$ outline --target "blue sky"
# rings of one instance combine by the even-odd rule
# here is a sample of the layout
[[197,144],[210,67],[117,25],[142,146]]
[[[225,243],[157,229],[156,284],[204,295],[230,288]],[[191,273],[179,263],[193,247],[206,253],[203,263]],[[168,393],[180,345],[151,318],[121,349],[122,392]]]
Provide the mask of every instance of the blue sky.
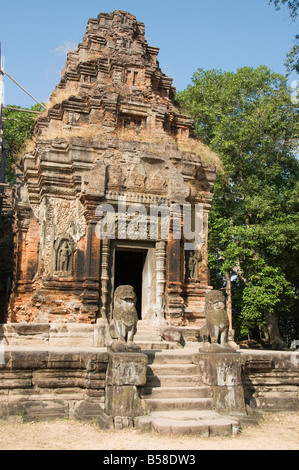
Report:
[[[137,20],[145,23],[145,33],[148,44],[160,48],[158,59],[163,72],[174,79],[174,84],[179,92],[191,82],[192,75],[198,68],[234,71],[243,66],[257,67],[262,64],[267,65],[272,71],[285,74],[284,64],[286,53],[292,48],[294,37],[298,30],[298,24],[291,23],[286,6],[277,12],[273,5],[268,5],[268,0],[87,0],[52,0],[48,1],[26,0],[0,0],[0,38],[2,49],[2,54],[5,58],[4,69],[37,99],[46,102],[60,79],[60,74],[66,60],[65,49],[70,47],[74,49],[84,36],[88,18],[95,18],[100,12],[111,12],[116,9],[128,11],[136,16]],[[36,103],[7,78],[4,76],[5,98],[5,105],[13,104],[29,107]],[[299,78],[292,76],[289,81]]]

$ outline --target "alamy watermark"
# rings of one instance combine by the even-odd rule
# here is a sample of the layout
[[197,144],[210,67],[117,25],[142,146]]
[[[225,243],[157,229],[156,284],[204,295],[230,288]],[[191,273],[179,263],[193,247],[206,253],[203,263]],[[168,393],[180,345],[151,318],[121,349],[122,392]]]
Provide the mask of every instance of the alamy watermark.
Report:
[[117,206],[105,203],[99,205],[96,210],[96,215],[101,220],[97,223],[96,230],[96,234],[100,239],[136,240],[163,240],[167,241],[170,238],[178,240],[184,239],[184,250],[198,250],[202,244],[203,222],[203,204],[198,204],[192,205],[188,203],[180,205],[178,204],[151,204],[147,206],[139,203],[133,203],[128,206],[126,196],[119,196]]
[[291,100],[293,104],[298,105],[299,103],[299,80],[293,80],[291,84],[292,93],[291,94]]
[[5,347],[1,340],[0,343],[0,365],[5,365]]

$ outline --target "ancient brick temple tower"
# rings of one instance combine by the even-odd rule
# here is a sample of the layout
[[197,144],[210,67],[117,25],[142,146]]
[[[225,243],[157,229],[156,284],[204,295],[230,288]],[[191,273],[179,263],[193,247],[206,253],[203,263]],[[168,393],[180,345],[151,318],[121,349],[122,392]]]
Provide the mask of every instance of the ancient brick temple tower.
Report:
[[[216,171],[212,160],[213,154],[192,136],[192,120],[182,114],[175,100],[175,90],[170,79],[161,72],[157,59],[158,49],[147,44],[144,35],[144,25],[128,12],[115,11],[89,20],[84,38],[75,51],[69,53],[61,80],[51,96],[47,112],[37,120],[34,132],[34,149],[23,156],[16,206],[15,229],[15,272],[8,317],[8,322],[68,322],[95,323],[100,320],[111,320],[114,289],[120,284],[132,284],[137,292],[139,318],[154,324],[166,322],[174,325],[201,324],[204,317],[204,298],[209,286],[207,263],[207,241],[208,219]],[[172,208],[167,237],[161,235],[162,211],[157,211],[154,226],[151,208]],[[183,230],[188,222],[188,206],[191,214],[190,229],[200,241],[191,249],[186,249],[186,235]],[[182,236],[175,236],[179,226]],[[196,224],[198,207],[200,223]]]

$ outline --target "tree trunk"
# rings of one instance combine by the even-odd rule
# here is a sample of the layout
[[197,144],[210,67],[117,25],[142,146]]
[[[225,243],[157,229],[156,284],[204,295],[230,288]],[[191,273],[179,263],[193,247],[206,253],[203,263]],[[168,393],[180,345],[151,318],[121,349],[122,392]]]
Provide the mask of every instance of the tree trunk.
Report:
[[231,279],[230,274],[226,274],[225,276],[226,284],[226,307],[227,313],[229,320],[229,329],[232,330],[232,304],[231,285]]
[[287,347],[286,343],[282,341],[280,334],[276,318],[273,314],[265,314],[265,317],[269,333],[270,341],[272,345],[273,348],[284,349]]

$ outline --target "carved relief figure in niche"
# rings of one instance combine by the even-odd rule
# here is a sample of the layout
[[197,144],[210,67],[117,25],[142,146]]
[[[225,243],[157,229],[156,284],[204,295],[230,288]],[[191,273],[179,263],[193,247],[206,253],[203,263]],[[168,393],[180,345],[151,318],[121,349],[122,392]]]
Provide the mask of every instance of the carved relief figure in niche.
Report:
[[57,271],[62,272],[69,272],[70,262],[71,252],[70,247],[68,241],[64,241],[59,249],[57,259]]
[[69,112],[68,117],[68,119],[67,124],[71,125],[78,124],[78,122],[80,118],[80,114],[75,112]]
[[71,276],[73,271],[73,257],[74,249],[73,242],[70,238],[65,236],[60,236],[56,241],[54,245],[55,253],[55,272],[63,276]]
[[120,189],[120,188],[125,189],[126,187],[126,178],[124,174],[123,173],[123,169],[118,165],[109,165],[108,168],[108,189],[111,189],[110,190],[115,188]]
[[144,169],[139,166],[141,165],[134,164],[129,170],[128,168],[127,187],[131,190],[133,190],[133,188],[138,188],[136,189],[141,190],[145,189],[145,184],[147,179],[147,175]]
[[190,282],[198,282],[199,280],[199,275],[198,273],[199,269],[199,265],[202,259],[201,252],[199,251],[190,251],[186,253],[186,280]]
[[159,167],[159,170],[153,171],[150,174],[148,178],[147,187],[150,190],[162,192],[166,192],[168,184],[166,178],[164,178],[163,173],[164,168]]

